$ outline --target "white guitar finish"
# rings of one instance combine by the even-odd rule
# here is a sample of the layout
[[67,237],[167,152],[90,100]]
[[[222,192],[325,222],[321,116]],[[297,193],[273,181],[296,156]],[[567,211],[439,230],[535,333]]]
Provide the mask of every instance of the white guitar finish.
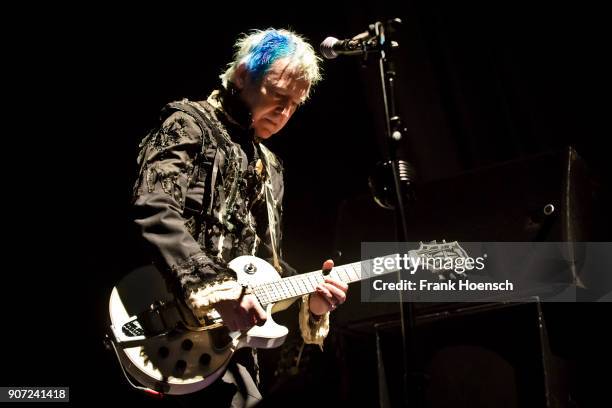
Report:
[[[149,266],[137,270],[128,275],[113,288],[110,298],[109,309],[112,330],[117,343],[121,346],[121,341],[129,341],[140,340],[141,344],[132,347],[118,347],[117,352],[125,370],[139,382],[149,388],[169,394],[186,394],[205,388],[222,374],[234,352],[241,347],[272,348],[280,346],[284,341],[288,333],[288,328],[277,324],[271,317],[272,313],[278,311],[272,302],[266,306],[267,320],[263,326],[255,326],[245,333],[235,332],[229,334],[232,338],[228,345],[220,349],[214,347],[209,330],[195,331],[190,330],[179,333],[176,337],[168,336],[127,338],[121,331],[122,326],[132,320],[138,314],[147,309],[157,300],[170,301],[174,296],[168,291],[162,276],[155,267]],[[239,284],[250,285],[281,280],[280,276],[272,266],[264,260],[250,256],[243,256],[232,260],[229,265],[237,274]]]
[[[173,306],[174,295],[167,289],[164,279],[157,269],[151,266],[138,269],[128,275],[113,288],[109,302],[110,326],[113,346],[124,369],[139,382],[150,389],[168,394],[186,394],[205,388],[222,374],[234,352],[241,347],[272,348],[280,346],[288,335],[288,329],[275,323],[272,317],[273,313],[284,309],[303,295],[315,292],[316,286],[324,281],[323,271],[315,271],[281,279],[275,269],[267,262],[254,256],[241,256],[229,262],[229,267],[236,272],[238,282],[250,288],[266,311],[268,317],[265,325],[252,327],[247,333],[236,332],[228,333],[216,311],[210,314],[209,320],[195,327],[189,326],[181,316],[177,306],[167,307],[170,317],[166,314],[166,327],[183,327],[182,330],[167,332],[154,336],[145,336],[137,316],[160,301]],[[361,261],[350,264],[334,267],[329,276],[346,283],[362,280]],[[458,243],[421,244],[420,250],[410,251],[411,256],[440,256],[447,250],[457,249]],[[394,259],[396,254],[387,256]],[[152,310],[160,311],[158,306]]]

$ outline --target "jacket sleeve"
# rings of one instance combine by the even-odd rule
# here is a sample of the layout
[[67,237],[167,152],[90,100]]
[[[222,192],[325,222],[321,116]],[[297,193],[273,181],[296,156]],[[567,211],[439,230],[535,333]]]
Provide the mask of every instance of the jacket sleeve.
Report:
[[190,115],[179,111],[168,116],[159,129],[153,131],[142,141],[138,161],[140,169],[134,192],[134,220],[140,228],[141,236],[152,248],[155,259],[169,276],[169,280],[176,293],[183,297],[189,307],[195,312],[205,312],[213,304],[221,300],[236,299],[240,297],[242,289],[236,280],[236,275],[220,259],[209,257],[190,234],[183,214],[187,190],[194,174],[197,157],[203,150],[203,144],[210,143],[210,133],[200,127]]
[[299,324],[302,337],[306,344],[317,344],[323,350],[323,343],[329,332],[329,319],[330,311],[321,316],[316,321],[312,318],[309,306],[309,295],[303,295],[301,302],[299,320]]

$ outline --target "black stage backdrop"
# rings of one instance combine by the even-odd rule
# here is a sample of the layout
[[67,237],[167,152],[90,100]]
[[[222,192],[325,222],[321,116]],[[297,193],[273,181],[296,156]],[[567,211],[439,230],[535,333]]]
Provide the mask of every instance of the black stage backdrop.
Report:
[[[138,142],[156,122],[161,106],[182,97],[205,98],[218,84],[218,75],[231,58],[232,45],[238,34],[252,28],[289,27],[303,34],[317,46],[326,37],[348,38],[366,29],[369,23],[392,17],[403,19],[397,54],[399,108],[408,132],[405,146],[422,182],[429,182],[488,165],[573,145],[600,180],[609,181],[609,125],[603,121],[606,46],[603,13],[585,4],[522,1],[468,2],[410,0],[398,4],[388,1],[326,4],[293,2],[222,6],[209,4],[168,3],[127,8],[107,5],[50,7],[7,13],[5,19],[19,21],[15,28],[5,28],[12,69],[5,77],[16,97],[8,102],[16,114],[8,117],[5,137],[7,161],[18,160],[6,170],[16,173],[17,189],[7,192],[10,210],[6,212],[9,246],[6,275],[12,277],[4,288],[8,318],[5,351],[12,359],[0,385],[71,385],[74,401],[115,400],[128,392],[111,357],[102,348],[107,298],[114,283],[140,261],[128,216]],[[375,63],[364,69],[358,57],[323,62],[324,81],[314,90],[311,100],[269,144],[286,164],[284,250],[286,259],[302,271],[313,270],[334,253],[334,236],[340,203],[368,192],[367,177],[381,156],[382,118],[380,86]]]

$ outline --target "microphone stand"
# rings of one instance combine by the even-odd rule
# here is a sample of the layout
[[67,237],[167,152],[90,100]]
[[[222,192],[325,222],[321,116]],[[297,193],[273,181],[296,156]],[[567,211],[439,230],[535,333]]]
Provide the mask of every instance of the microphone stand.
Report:
[[[408,163],[402,159],[400,151],[400,143],[404,136],[404,129],[397,111],[396,94],[396,72],[391,56],[392,49],[398,47],[397,42],[388,40],[385,31],[392,31],[401,23],[401,19],[396,18],[388,21],[386,27],[380,21],[370,25],[369,30],[372,38],[367,41],[368,46],[378,51],[379,57],[378,65],[380,74],[385,117],[386,142],[383,151],[386,156],[384,160],[391,163],[393,182],[393,188],[395,192],[395,207],[398,222],[397,233],[398,242],[406,242],[408,237],[406,203],[413,197],[412,184],[413,171]],[[413,303],[402,298],[402,291],[398,291],[400,305],[401,331],[403,343],[402,353],[403,371],[403,405],[407,407],[424,407],[424,379],[418,357],[416,342],[416,327]],[[364,51],[364,61],[367,57],[368,53]],[[397,277],[401,279],[401,270]]]

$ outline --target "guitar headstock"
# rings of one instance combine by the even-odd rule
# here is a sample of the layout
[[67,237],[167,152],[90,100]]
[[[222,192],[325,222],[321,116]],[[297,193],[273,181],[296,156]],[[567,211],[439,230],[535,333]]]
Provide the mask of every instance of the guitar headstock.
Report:
[[466,251],[461,247],[457,241],[447,242],[444,240],[439,244],[436,239],[427,243],[420,242],[419,248],[415,250],[410,250],[409,255],[410,259],[415,259],[420,258],[419,268],[428,270],[437,275],[439,280],[457,279],[457,275],[465,274],[465,270],[457,272],[453,266],[458,265],[458,259],[466,260],[469,256]]

